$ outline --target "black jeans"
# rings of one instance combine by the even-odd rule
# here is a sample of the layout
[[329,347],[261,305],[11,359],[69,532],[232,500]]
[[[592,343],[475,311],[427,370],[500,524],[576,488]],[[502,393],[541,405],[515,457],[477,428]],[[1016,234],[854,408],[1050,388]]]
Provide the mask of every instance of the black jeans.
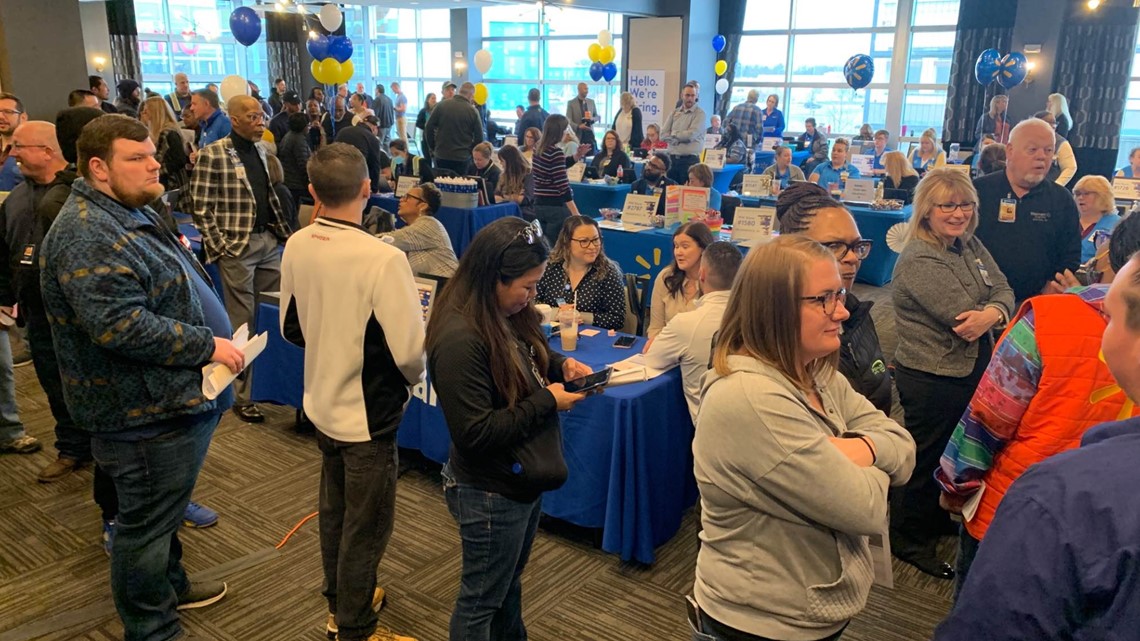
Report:
[[339,640],[348,641],[367,639],[376,628],[377,616],[372,607],[378,565],[389,541],[393,527],[398,464],[395,432],[363,442],[349,443],[329,438],[318,430],[317,441],[322,457],[319,508],[320,542],[324,575],[324,594],[339,629]]
[[981,542],[970,535],[964,526],[960,527],[958,553],[956,568],[955,584],[953,598],[956,601],[966,580],[971,567],[977,554]]
[[570,215],[570,211],[565,203],[552,204],[548,202],[544,203],[539,202],[535,205],[534,212],[537,219],[542,226],[543,234],[552,248],[558,238],[563,225],[565,221]]
[[688,172],[690,167],[699,162],[699,156],[695,155],[670,155],[671,164],[667,176],[681,186],[688,182]]
[[91,435],[78,427],[72,419],[64,397],[62,380],[49,326],[46,320],[30,319],[27,325],[27,337],[31,353],[34,370],[48,400],[50,410],[55,421],[56,448],[62,457],[84,462],[92,460],[91,445]]

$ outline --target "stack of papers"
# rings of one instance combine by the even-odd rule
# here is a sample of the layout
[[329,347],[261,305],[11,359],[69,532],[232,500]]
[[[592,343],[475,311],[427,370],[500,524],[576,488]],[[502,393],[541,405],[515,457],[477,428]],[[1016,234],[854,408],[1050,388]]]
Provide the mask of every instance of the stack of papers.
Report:
[[[216,399],[236,378],[239,373],[232,372],[229,367],[221,363],[212,362],[203,367],[203,375],[202,392],[210,400]],[[242,324],[234,334],[231,342],[244,353],[244,368],[248,368],[267,345],[267,333],[264,332],[250,339],[247,324]]]
[[643,354],[636,354],[626,359],[610,365],[614,369],[608,385],[613,386],[648,381],[665,373],[669,369],[661,370],[649,367],[645,362]]

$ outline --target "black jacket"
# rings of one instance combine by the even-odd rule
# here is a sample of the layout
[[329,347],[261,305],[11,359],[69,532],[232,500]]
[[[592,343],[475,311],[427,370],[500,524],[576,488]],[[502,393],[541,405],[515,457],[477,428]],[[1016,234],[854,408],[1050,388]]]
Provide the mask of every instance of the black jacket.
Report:
[[918,176],[905,176],[900,179],[900,185],[895,185],[893,179],[889,176],[885,176],[883,179],[884,190],[890,190],[905,191],[906,195],[904,199],[904,204],[911,204],[913,200],[915,190],[916,190],[920,180]]
[[660,195],[658,206],[654,215],[664,215],[667,186],[678,184],[666,176],[661,176],[655,184],[650,184],[648,180],[643,177],[635,181],[631,187],[631,193],[642,195],[649,195],[655,193]]
[[866,397],[874,406],[890,416],[892,403],[891,390],[891,381],[881,349],[875,325],[870,313],[874,303],[860,301],[852,294],[847,293],[846,305],[851,316],[843,323],[843,333],[841,337],[840,372],[848,379],[855,391]]
[[619,148],[613,154],[613,160],[602,170],[602,162],[606,160],[606,157],[599,153],[594,158],[591,165],[598,174],[598,178],[606,175],[616,177],[618,166],[623,167],[623,182],[628,183],[632,183],[637,179],[635,170],[631,161],[625,151]]
[[[566,481],[567,469],[562,450],[560,422],[554,397],[541,382],[530,376],[530,394],[508,407],[491,375],[489,347],[471,325],[469,319],[450,309],[438,314],[442,326],[427,346],[428,371],[451,436],[449,459],[452,471],[459,482],[521,502],[533,502],[544,492],[559,488]],[[547,378],[553,382],[563,382],[562,367],[565,357],[551,350]],[[531,363],[530,353],[519,342],[521,363]]]
[[482,119],[472,103],[461,95],[456,96],[438,103],[428,119],[425,128],[425,141],[427,148],[431,149],[432,158],[450,161],[466,161],[470,159],[472,150],[476,145],[484,140],[484,131]]
[[381,156],[380,141],[371,131],[365,123],[359,125],[346,127],[337,133],[335,142],[349,144],[359,149],[366,161],[371,184],[372,193],[378,193],[380,189]]
[[[639,108],[635,107],[631,111],[632,124],[631,128],[630,139],[622,142],[635,149],[640,147],[644,139],[642,123],[642,115]],[[620,109],[618,114],[615,118],[612,129],[617,131],[617,119],[620,114]]]
[[311,154],[310,144],[306,132],[290,132],[277,142],[277,155],[282,165],[284,173],[284,183],[289,189],[302,191],[308,188],[307,164]]
[[487,195],[491,202],[487,204],[493,204],[494,198],[501,175],[501,169],[492,162],[484,170],[478,170],[473,161],[468,164],[467,175],[480,177],[484,180],[487,191]]
[[539,105],[530,105],[521,118],[516,122],[515,129],[515,134],[521,143],[527,129],[533,127],[541,131],[546,120],[549,116],[548,112]]

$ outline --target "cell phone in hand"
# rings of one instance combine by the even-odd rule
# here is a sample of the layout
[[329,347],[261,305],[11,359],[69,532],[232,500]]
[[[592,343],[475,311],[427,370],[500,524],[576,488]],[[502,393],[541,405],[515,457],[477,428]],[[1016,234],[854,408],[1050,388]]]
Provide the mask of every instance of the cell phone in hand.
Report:
[[572,393],[585,393],[603,387],[607,385],[614,369],[608,367],[599,371],[574,379],[564,382],[563,386],[565,391]]
[[625,349],[629,349],[636,343],[637,337],[633,336],[619,336],[613,343],[613,348]]

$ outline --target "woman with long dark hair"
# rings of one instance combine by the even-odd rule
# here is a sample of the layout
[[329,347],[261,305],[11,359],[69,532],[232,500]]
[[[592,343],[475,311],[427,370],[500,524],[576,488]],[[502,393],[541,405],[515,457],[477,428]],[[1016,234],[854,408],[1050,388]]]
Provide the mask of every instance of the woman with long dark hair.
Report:
[[691,222],[680,225],[673,235],[674,261],[658,274],[652,290],[650,324],[647,333],[651,341],[661,331],[669,320],[678,313],[695,309],[696,301],[699,296],[699,273],[703,249],[714,241],[709,229],[704,223]]
[[426,340],[429,373],[451,435],[449,459],[442,472],[447,507],[459,526],[463,555],[461,587],[450,623],[450,641],[527,638],[522,618],[521,575],[527,562],[539,520],[542,493],[559,487],[566,481],[567,469],[562,450],[559,411],[567,410],[586,396],[565,391],[562,382],[591,373],[588,367],[550,350],[541,326],[541,315],[533,306],[536,287],[546,267],[549,249],[536,227],[514,217],[497,220],[479,232],[463,256],[458,269],[439,296],[427,327]]
[[560,299],[568,303],[573,303],[583,323],[608,329],[621,330],[625,323],[626,293],[621,268],[605,255],[599,225],[593,218],[582,216],[570,216],[565,222],[550,256],[550,263],[538,285],[537,302],[557,307]]
[[428,93],[425,99],[424,105],[418,114],[415,125],[415,129],[421,132],[420,149],[423,157],[427,162],[430,167],[431,162],[431,157],[430,150],[422,138],[423,132],[426,128],[426,123],[437,103],[436,93]]
[[596,154],[591,164],[598,177],[607,176],[617,177],[619,166],[623,172],[622,182],[633,183],[636,179],[635,170],[629,157],[624,151],[622,141],[617,132],[609,129],[604,135],[601,147]]
[[565,219],[571,215],[579,215],[578,210],[574,202],[567,175],[566,156],[561,146],[563,135],[567,130],[568,120],[564,115],[552,114],[547,119],[543,128],[543,134],[535,150],[532,162],[532,171],[534,178],[535,202],[535,214],[542,227],[543,233],[547,239],[556,238]]
[[519,205],[523,219],[530,221],[535,220],[534,205],[534,181],[530,165],[523,156],[518,147],[507,145],[499,150],[499,159],[502,163],[502,169],[496,192],[496,201],[501,202],[514,202]]

